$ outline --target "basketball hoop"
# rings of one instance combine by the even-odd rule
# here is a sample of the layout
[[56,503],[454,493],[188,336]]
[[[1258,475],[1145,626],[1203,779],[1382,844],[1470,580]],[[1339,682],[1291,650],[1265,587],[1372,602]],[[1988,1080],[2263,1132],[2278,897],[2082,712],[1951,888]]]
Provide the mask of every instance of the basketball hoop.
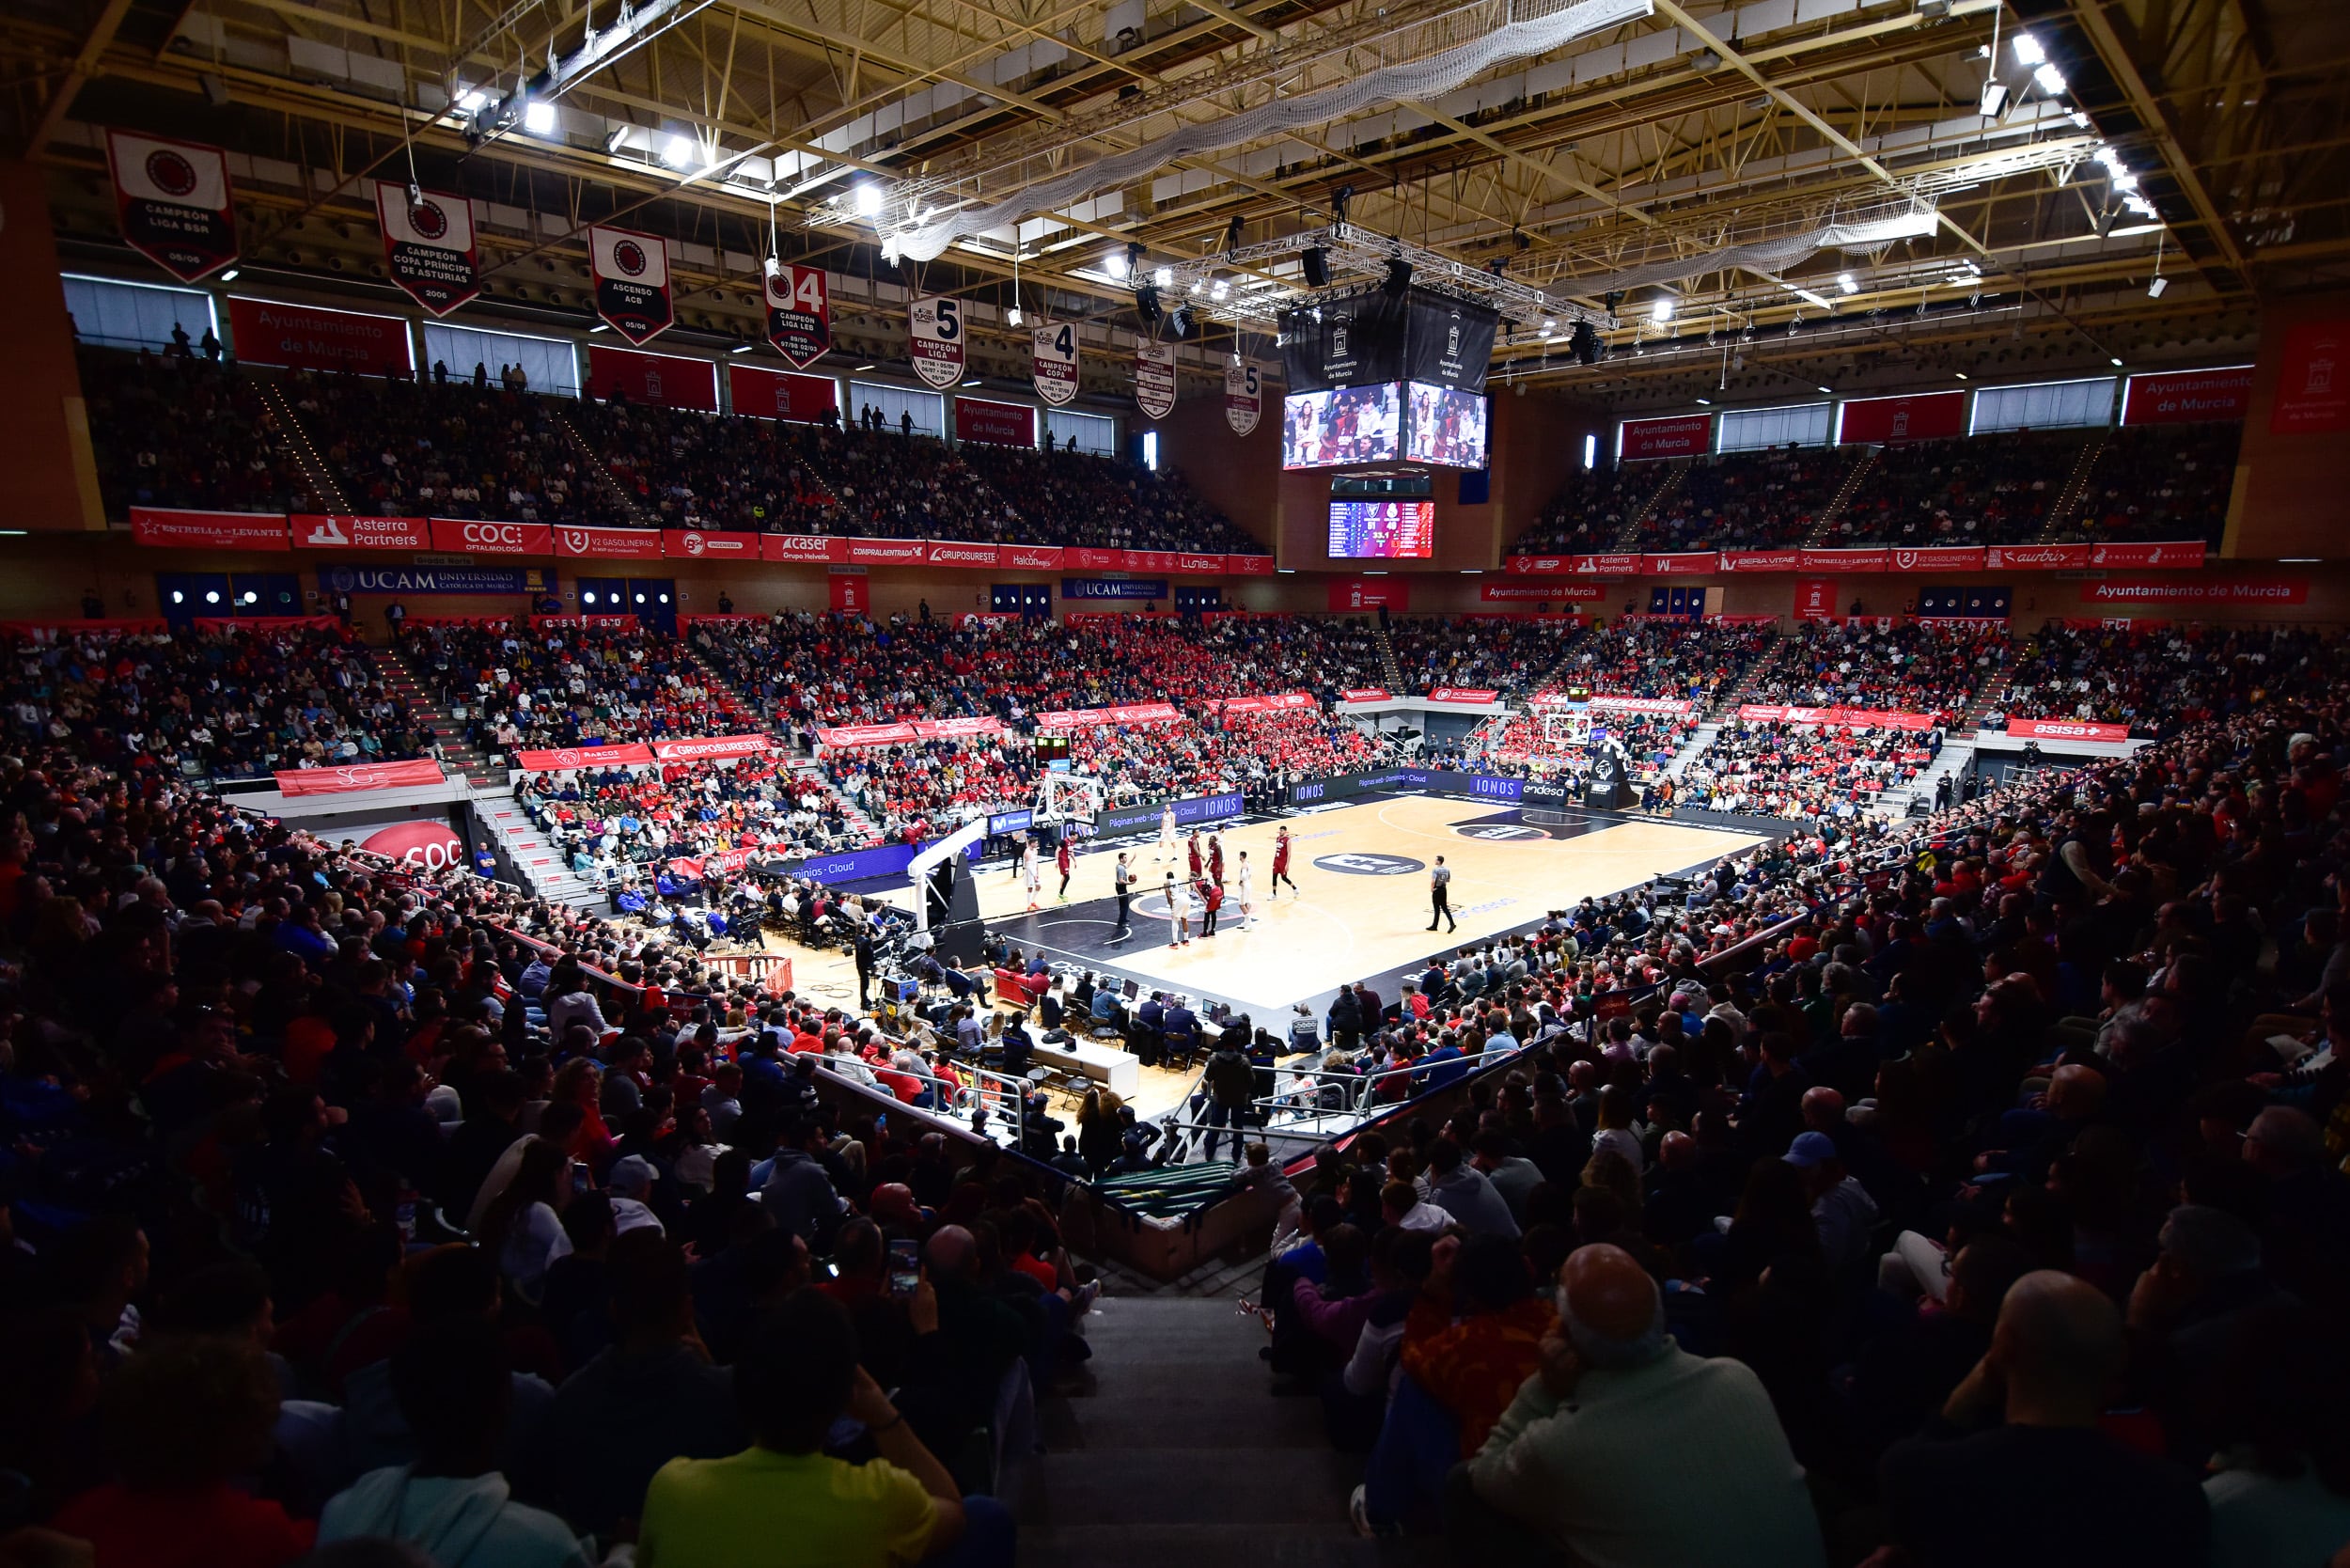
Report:
[[1033,820],[1038,825],[1054,824],[1072,820],[1089,821],[1106,806],[1106,792],[1101,779],[1092,776],[1048,772],[1041,776]]

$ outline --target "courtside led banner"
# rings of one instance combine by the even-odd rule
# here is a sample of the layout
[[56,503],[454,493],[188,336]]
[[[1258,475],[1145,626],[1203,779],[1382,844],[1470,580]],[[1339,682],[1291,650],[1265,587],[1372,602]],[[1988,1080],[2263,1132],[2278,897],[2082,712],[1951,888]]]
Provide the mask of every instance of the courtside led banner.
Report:
[[323,514],[295,514],[291,519],[291,538],[295,547],[305,549],[385,550],[430,548],[430,529],[424,518]]
[[665,241],[656,236],[595,225],[589,231],[589,252],[598,315],[634,344],[641,345],[667,329],[675,320]]
[[763,277],[767,337],[781,354],[796,368],[806,369],[831,349],[827,279],[822,268],[777,264]]
[[1079,345],[1076,326],[1070,321],[1046,323],[1032,330],[1032,384],[1041,400],[1058,408],[1073,400],[1079,388]]
[[943,389],[961,384],[965,361],[964,325],[961,301],[952,297],[932,295],[916,298],[909,306],[909,346],[914,368],[920,379],[931,386]]
[[462,195],[422,189],[412,203],[406,185],[381,180],[375,183],[376,203],[390,279],[433,316],[445,316],[479,293],[480,282],[470,200]]
[[288,548],[288,524],[284,514],[274,514],[142,508],[130,508],[133,540],[138,544],[156,547],[224,549],[252,551],[282,551]]
[[238,256],[230,184],[225,154],[219,148],[111,130],[107,131],[107,155],[115,191],[118,221],[125,243],[184,282],[195,282],[230,265]]

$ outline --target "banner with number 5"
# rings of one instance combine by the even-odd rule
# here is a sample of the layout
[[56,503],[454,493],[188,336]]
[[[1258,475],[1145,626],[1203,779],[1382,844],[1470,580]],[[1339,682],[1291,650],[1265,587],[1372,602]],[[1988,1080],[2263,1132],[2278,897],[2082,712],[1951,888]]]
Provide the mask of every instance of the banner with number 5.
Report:
[[795,368],[806,369],[831,349],[827,277],[822,269],[794,265],[777,265],[764,277],[768,338]]
[[1032,382],[1038,396],[1048,405],[1058,407],[1072,402],[1079,390],[1077,330],[1073,322],[1057,322],[1037,327],[1033,333]]
[[961,301],[948,296],[923,296],[911,301],[909,315],[910,348],[914,368],[921,380],[932,387],[945,388],[961,384],[966,358]]

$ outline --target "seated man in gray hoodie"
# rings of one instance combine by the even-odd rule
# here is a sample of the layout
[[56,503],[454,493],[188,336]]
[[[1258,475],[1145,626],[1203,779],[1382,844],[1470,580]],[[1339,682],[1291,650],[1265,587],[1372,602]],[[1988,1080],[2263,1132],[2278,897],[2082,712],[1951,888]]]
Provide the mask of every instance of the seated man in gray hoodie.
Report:
[[415,1544],[442,1568],[590,1568],[590,1554],[558,1516],[512,1501],[496,1462],[511,1397],[509,1370],[497,1328],[483,1318],[448,1318],[419,1329],[392,1358],[392,1387],[415,1445],[413,1463],[371,1470],[326,1504],[317,1536],[321,1545],[347,1539],[392,1539]]

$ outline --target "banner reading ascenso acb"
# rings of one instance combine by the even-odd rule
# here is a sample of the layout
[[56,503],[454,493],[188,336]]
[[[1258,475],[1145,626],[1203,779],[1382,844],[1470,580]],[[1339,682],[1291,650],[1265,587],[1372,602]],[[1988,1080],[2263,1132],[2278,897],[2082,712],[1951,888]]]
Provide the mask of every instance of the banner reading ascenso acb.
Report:
[[641,345],[669,328],[675,317],[665,241],[656,236],[596,225],[588,233],[597,313],[633,343]]

